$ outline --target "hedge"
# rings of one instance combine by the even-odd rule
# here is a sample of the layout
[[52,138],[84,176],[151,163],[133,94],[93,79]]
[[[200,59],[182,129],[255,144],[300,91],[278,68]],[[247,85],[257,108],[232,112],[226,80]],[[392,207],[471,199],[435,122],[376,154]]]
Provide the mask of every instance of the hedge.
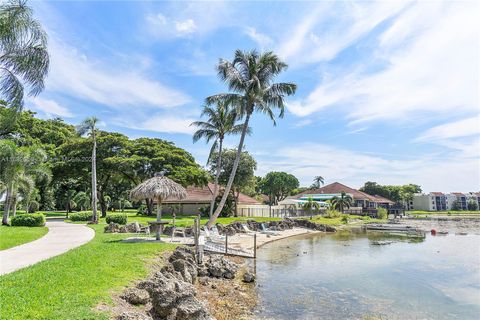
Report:
[[69,215],[69,219],[72,221],[88,221],[92,220],[93,214],[92,212],[78,212],[76,213],[70,213]]
[[108,224],[112,222],[120,224],[126,224],[127,222],[127,216],[124,214],[111,214],[106,217],[106,223]]
[[14,226],[18,226],[35,227],[44,226],[46,221],[45,217],[44,215],[39,213],[40,214],[24,214],[18,215],[12,218],[11,221],[11,225]]

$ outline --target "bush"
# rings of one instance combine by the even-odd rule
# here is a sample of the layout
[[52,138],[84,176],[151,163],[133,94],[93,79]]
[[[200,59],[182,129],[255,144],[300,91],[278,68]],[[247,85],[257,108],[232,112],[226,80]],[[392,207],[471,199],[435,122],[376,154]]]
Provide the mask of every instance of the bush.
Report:
[[28,213],[34,213],[39,210],[39,203],[36,201],[31,201],[29,204],[28,209]]
[[69,213],[69,217],[71,221],[88,221],[92,220],[93,214],[94,213],[90,212],[86,211],[86,212]]
[[347,224],[348,224],[349,220],[349,216],[347,213],[345,216],[344,214],[341,218],[342,223]]
[[106,223],[108,224],[112,222],[125,225],[127,222],[127,216],[123,214],[111,214],[106,217]]
[[143,204],[139,206],[137,210],[137,215],[145,215],[147,213],[147,209],[146,205]]
[[23,215],[18,215],[12,218],[11,221],[11,225],[14,226],[39,227],[45,225],[46,219],[45,221],[45,216],[42,214],[21,214]]
[[382,207],[378,207],[377,210],[377,217],[380,219],[386,219],[388,215],[388,213],[387,209],[386,209]]
[[327,209],[326,212],[325,217],[328,218],[337,218],[341,216],[341,212],[340,212],[336,210],[331,209]]

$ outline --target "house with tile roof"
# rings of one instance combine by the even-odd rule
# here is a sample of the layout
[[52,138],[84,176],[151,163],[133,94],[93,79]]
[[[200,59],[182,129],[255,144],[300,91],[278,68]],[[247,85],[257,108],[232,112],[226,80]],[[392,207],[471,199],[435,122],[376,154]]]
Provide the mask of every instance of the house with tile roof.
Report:
[[[166,213],[171,213],[171,207],[175,205],[181,206],[180,207],[179,213],[188,215],[191,214],[198,214],[201,207],[209,206],[213,195],[214,185],[213,183],[209,183],[209,184],[203,187],[190,186],[186,188],[187,193],[187,197],[181,200],[172,198],[167,200],[163,201],[163,211]],[[242,193],[240,193],[238,199],[238,205],[260,205],[261,203],[257,200]]]

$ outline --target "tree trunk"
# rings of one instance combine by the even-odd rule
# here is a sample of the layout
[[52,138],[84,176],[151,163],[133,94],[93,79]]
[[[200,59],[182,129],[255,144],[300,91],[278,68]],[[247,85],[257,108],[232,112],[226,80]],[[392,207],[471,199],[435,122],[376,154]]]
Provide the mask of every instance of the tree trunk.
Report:
[[96,166],[96,143],[95,130],[94,128],[92,134],[93,138],[93,142],[92,159],[92,214],[93,212],[92,218],[92,222],[94,223],[98,223],[97,206],[97,187]]
[[218,193],[218,183],[221,167],[222,156],[222,152],[223,138],[219,139],[219,153],[216,170],[216,174],[214,184],[214,188],[211,202],[210,207],[209,217],[211,218],[213,214],[214,207],[216,198]]
[[[101,209],[101,217],[104,218],[106,217],[107,213],[107,205],[105,201],[103,191],[100,191],[99,194],[99,201]],[[101,188],[100,190],[102,190]]]
[[11,207],[12,211],[12,216],[15,217],[16,215],[17,207],[16,209],[17,205],[17,194],[14,192],[11,193],[13,194],[12,197]]
[[5,202],[4,207],[4,211],[2,220],[2,224],[4,225],[8,225],[8,220],[10,208],[11,198],[10,200],[11,190],[11,186],[7,186]]
[[250,117],[250,114],[247,114],[245,120],[236,156],[232,170],[221,200],[213,215],[209,220],[207,224],[207,228],[210,229],[215,222],[223,208],[227,199],[233,183],[239,163],[243,147],[245,137],[248,129],[248,125]]
[[153,200],[149,199],[145,199],[147,208],[147,215],[149,216],[153,215]]

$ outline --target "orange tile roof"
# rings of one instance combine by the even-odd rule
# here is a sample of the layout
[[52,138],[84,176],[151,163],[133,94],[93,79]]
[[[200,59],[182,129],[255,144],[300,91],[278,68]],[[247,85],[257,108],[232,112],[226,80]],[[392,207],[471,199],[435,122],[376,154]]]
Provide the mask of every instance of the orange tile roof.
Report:
[[[189,186],[186,188],[187,192],[187,196],[185,199],[181,200],[173,198],[165,200],[164,203],[210,203],[213,194],[214,184],[210,182],[208,185],[203,187]],[[239,199],[239,204],[260,204],[260,202],[255,199],[244,194],[240,192]]]
[[374,202],[388,202],[393,204],[394,202],[388,199],[378,196],[373,196],[358,190],[337,182],[335,182],[321,188],[315,189],[307,190],[295,196],[296,199],[304,195],[313,194],[321,194],[323,193],[328,194],[341,193],[342,191],[352,195],[355,200],[366,200]]

